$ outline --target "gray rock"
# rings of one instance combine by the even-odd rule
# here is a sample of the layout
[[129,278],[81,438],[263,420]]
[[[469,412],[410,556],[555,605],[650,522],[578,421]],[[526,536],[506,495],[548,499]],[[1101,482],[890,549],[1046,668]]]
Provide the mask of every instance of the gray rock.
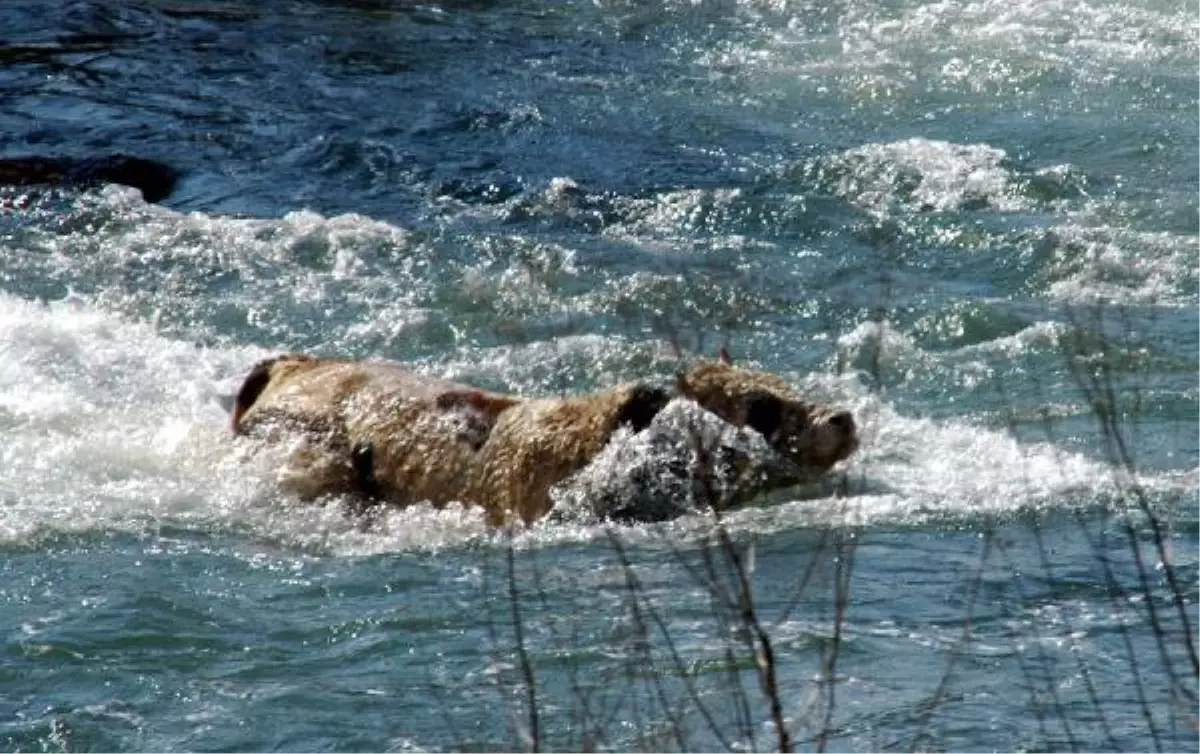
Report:
[[603,520],[650,522],[672,519],[689,513],[734,508],[770,490],[807,481],[813,476],[778,454],[757,431],[732,425],[687,398],[674,398],[642,431],[619,430],[600,454],[590,464],[555,487],[550,493],[555,505],[550,517],[560,520],[592,521]]

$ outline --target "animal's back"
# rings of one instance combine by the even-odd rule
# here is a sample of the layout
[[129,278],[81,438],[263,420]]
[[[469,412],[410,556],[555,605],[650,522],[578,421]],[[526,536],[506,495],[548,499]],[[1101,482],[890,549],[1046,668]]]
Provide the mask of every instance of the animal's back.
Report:
[[606,391],[565,398],[549,398],[526,400],[501,414],[474,464],[475,474],[471,484],[470,498],[496,512],[510,512],[527,523],[541,519],[553,506],[550,489],[590,463],[603,449],[619,426],[628,425],[636,431],[642,430],[668,400],[664,391],[630,382]]
[[[300,435],[303,443],[291,459],[298,472],[289,488],[305,496],[347,492],[402,505],[426,502],[439,506],[458,501],[490,506],[491,500],[473,494],[477,453],[487,439],[497,416],[518,400],[408,370],[399,364],[383,361],[351,362],[290,354],[261,362],[252,369],[238,395],[233,417],[235,432],[277,440],[289,433]],[[301,468],[313,470],[305,479]]]

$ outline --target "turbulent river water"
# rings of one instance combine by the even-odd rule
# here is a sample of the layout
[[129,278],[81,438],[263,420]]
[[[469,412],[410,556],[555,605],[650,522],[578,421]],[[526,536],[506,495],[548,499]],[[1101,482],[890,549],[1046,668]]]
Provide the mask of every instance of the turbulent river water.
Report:
[[[259,750],[774,749],[901,750],[1197,750],[1198,265],[1197,20],[1195,4],[1168,0],[762,0],[490,2],[130,0],[0,3],[0,157],[136,155],[177,169],[179,185],[159,204],[124,186],[0,188],[0,750]],[[308,505],[279,492],[272,459],[229,437],[226,400],[255,361],[284,350],[401,360],[426,373],[528,395],[572,394],[632,379],[667,382],[684,354],[712,356],[724,344],[741,363],[778,373],[813,399],[853,410],[863,445],[822,490],[786,491],[728,516],[720,530],[705,515],[642,526],[544,524],[507,536],[464,508],[394,510],[365,525],[334,500]]]

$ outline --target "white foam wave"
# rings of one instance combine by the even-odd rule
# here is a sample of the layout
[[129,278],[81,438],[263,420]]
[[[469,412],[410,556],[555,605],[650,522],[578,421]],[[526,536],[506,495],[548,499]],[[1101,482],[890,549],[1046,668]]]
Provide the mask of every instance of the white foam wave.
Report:
[[[44,280],[94,292],[100,305],[134,318],[147,316],[189,332],[223,332],[231,322],[244,322],[277,340],[294,339],[297,321],[322,320],[331,340],[356,342],[362,330],[353,326],[371,318],[389,326],[374,331],[375,340],[441,325],[428,315],[428,302],[441,277],[434,267],[432,248],[403,228],[352,213],[328,217],[304,209],[278,218],[239,218],[199,213],[180,213],[161,206],[144,204],[128,189],[108,186],[102,193],[80,196],[71,209],[51,226],[31,229],[21,240],[29,252],[13,262],[20,271],[18,280]],[[347,312],[341,319],[329,316],[333,312]]]
[[856,468],[884,490],[859,503],[860,510],[883,506],[913,513],[943,512],[961,514],[998,513],[1029,506],[1045,506],[1063,498],[1091,502],[1097,492],[1106,488],[1111,473],[1105,464],[1045,443],[1024,443],[1005,432],[956,420],[937,421],[898,415],[885,404],[870,402],[859,411],[864,415],[864,450],[855,461]]
[[[648,198],[624,198],[619,203],[624,220],[605,229],[605,234],[618,238],[634,239],[650,248],[655,248],[670,253],[672,247],[688,242],[692,235],[711,226],[720,227],[723,220],[734,215],[737,204],[744,199],[743,190],[735,188],[691,189],[665,191]],[[738,243],[737,237],[724,241],[728,243]],[[658,241],[670,242],[660,246]]]
[[861,428],[862,447],[844,466],[850,494],[817,499],[783,501],[773,506],[748,509],[731,516],[735,526],[756,530],[773,530],[782,526],[915,524],[949,520],[971,521],[984,517],[1004,517],[1020,511],[1105,505],[1133,506],[1128,485],[1137,484],[1142,490],[1176,500],[1195,497],[1199,488],[1196,473],[1143,473],[1131,477],[1098,460],[1065,450],[1049,442],[1026,442],[1008,432],[956,419],[940,420],[903,416],[883,401],[863,394],[852,406]]
[[[0,415],[6,441],[0,457],[0,543],[20,546],[50,535],[101,532],[149,533],[166,526],[202,532],[231,531],[287,548],[356,555],[397,550],[428,550],[498,539],[477,512],[453,506],[439,511],[426,506],[382,511],[369,526],[346,515],[339,501],[308,505],[282,496],[276,486],[280,458],[231,440],[223,398],[235,390],[247,367],[266,353],[252,347],[206,348],[162,336],[149,325],[125,320],[76,301],[45,305],[0,294]],[[958,420],[938,421],[903,416],[863,388],[853,375],[838,379],[816,375],[799,385],[806,393],[852,408],[862,428],[862,448],[846,467],[855,491],[850,497],[789,500],[735,514],[735,525],[753,528],[838,523],[909,522],[932,516],[972,517],[1022,508],[1092,500],[1110,491],[1112,475],[1103,464],[1049,445],[1023,443],[1003,432]],[[603,538],[602,525],[545,523],[520,536],[521,546]],[[1146,483],[1194,494],[1194,475],[1184,477],[1148,477]],[[681,536],[705,531],[705,516],[692,516],[669,526]],[[612,350],[611,345],[583,339],[573,346],[585,350]],[[632,536],[654,536],[652,527],[634,528]]]
[[782,102],[795,102],[797,85],[807,97],[840,97],[854,107],[887,109],[899,102],[921,100],[921,93],[947,93],[965,97],[1029,97],[1046,81],[1055,87],[1068,82],[1078,89],[1108,85],[1118,69],[1144,70],[1152,66],[1178,66],[1180,71],[1193,67],[1196,50],[1196,19],[1183,5],[1135,4],[1098,0],[1083,2],[1028,0],[996,0],[880,3],[854,1],[814,11],[787,3],[764,3],[747,0],[740,4],[750,26],[761,31],[745,40],[707,46],[697,51],[698,62],[711,70],[715,78],[727,78],[731,72],[743,72],[751,81],[738,88],[739,96],[769,97],[776,89]]
[[982,387],[994,376],[996,359],[1010,360],[1040,351],[1054,351],[1058,345],[1062,327],[1052,322],[1044,321],[1036,322],[1014,333],[948,350],[934,351],[921,346],[916,338],[887,321],[864,321],[837,339],[839,358],[843,366],[869,373],[879,373],[899,384],[919,382],[954,385],[957,389],[972,390]]
[[837,194],[870,211],[883,213],[898,206],[923,210],[954,210],[970,203],[984,203],[991,208],[1003,211],[1017,211],[1026,205],[1016,189],[1011,171],[1002,164],[1006,157],[1005,151],[983,144],[959,144],[923,138],[911,138],[891,143],[873,143],[854,148],[829,158],[827,167],[839,176],[832,188]]
[[1151,303],[1166,304],[1195,303],[1199,272],[1196,238],[1163,232],[1148,232],[1103,225],[1089,226],[1069,222],[1055,228],[1051,237],[1053,252],[1045,273],[1048,283],[1045,294],[1052,298],[1076,302]]

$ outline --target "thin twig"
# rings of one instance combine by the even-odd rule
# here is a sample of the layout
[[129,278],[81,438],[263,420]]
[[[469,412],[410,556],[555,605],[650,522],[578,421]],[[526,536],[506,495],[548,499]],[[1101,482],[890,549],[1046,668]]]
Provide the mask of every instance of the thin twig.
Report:
[[510,604],[515,646],[525,687],[528,710],[528,729],[526,733],[526,743],[532,752],[540,752],[541,736],[536,683],[534,668],[525,644],[524,633],[524,625],[521,608],[521,600],[516,578],[515,549],[513,541],[513,532],[511,523],[507,528],[506,551],[506,563],[508,571],[508,593]]

